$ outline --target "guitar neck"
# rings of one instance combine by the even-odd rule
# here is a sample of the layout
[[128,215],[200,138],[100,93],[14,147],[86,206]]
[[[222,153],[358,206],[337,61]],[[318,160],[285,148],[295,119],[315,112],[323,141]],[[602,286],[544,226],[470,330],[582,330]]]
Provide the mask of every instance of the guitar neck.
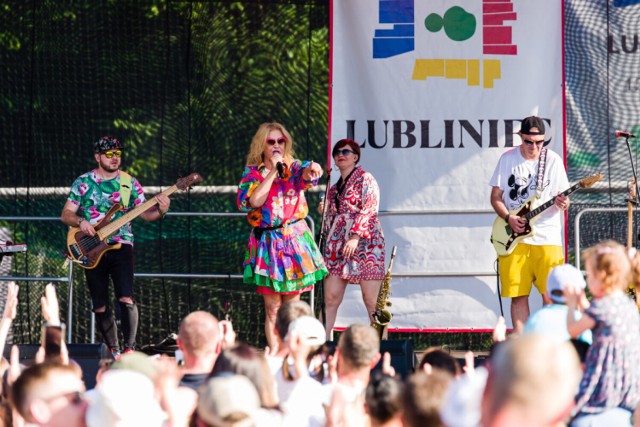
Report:
[[[524,215],[524,219],[530,220],[534,218],[553,205],[557,196],[553,197],[553,198]],[[567,196],[580,189],[580,183],[578,183],[561,193],[562,195]]]
[[[116,220],[113,221],[98,231],[102,239],[106,239],[116,233],[121,227],[142,214],[157,204],[157,199],[153,197],[131,211]],[[160,193],[168,196],[175,192],[178,188],[176,184]]]

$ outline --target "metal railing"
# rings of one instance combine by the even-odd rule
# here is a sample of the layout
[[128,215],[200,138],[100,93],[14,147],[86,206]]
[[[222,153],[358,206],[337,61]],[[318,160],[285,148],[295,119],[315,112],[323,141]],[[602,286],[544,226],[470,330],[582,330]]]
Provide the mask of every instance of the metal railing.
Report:
[[[1,281],[35,282],[64,282],[68,283],[68,297],[69,303],[67,315],[67,342],[71,344],[72,330],[72,323],[73,317],[71,300],[73,302],[73,288],[72,284],[73,272],[73,266],[70,262],[67,275],[62,277],[40,277],[18,276],[0,276]],[[34,221],[55,221],[60,222],[60,217],[42,217],[20,216],[0,216],[0,221],[7,221],[14,222],[23,221],[27,222]]]
[[[0,281],[35,282],[64,282],[68,283],[67,339],[67,343],[71,343],[72,339],[73,303],[73,279],[74,263],[70,262],[68,266],[68,274],[64,277],[40,277],[18,276],[0,276]],[[202,279],[233,279],[242,280],[243,274],[221,274],[217,273],[205,274],[165,273],[134,273],[134,277],[151,278]],[[234,212],[170,212],[165,216],[180,217],[246,217],[246,213]],[[60,222],[60,217],[5,216],[0,216],[0,221],[16,222],[23,221],[27,222],[34,221],[55,221]],[[91,312],[90,327],[91,343],[95,343],[95,314]],[[312,217],[307,216],[306,220],[309,224],[312,236],[315,236],[315,223]],[[315,309],[314,292],[310,292],[310,304],[312,311]]]
[[629,208],[585,208],[580,211],[576,216],[574,221],[575,227],[574,226],[575,244],[575,264],[576,268],[580,269],[581,258],[580,241],[580,223],[582,216],[586,214],[598,212],[605,213],[618,213],[627,212]]

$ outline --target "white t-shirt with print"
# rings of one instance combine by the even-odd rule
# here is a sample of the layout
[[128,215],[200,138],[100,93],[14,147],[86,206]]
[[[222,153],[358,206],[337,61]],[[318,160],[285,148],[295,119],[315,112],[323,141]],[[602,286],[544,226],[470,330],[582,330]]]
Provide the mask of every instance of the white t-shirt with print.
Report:
[[[525,201],[536,195],[536,189],[538,177],[538,168],[539,160],[528,160],[523,157],[519,147],[515,147],[502,155],[490,181],[491,187],[499,187],[503,192],[502,200],[509,211],[517,209],[523,205]],[[555,206],[551,206],[533,220],[534,235],[523,239],[522,243],[534,245],[549,245],[562,246],[562,240],[563,212]],[[532,210],[544,203],[570,187],[563,162],[559,155],[551,150],[547,150],[542,193],[540,198],[533,203]]]

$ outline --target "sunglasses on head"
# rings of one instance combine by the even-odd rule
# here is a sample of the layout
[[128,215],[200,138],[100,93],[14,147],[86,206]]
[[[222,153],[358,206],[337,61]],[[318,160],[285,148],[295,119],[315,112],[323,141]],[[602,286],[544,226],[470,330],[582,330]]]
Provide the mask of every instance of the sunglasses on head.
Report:
[[113,158],[114,154],[117,157],[121,157],[122,153],[122,151],[120,150],[116,150],[114,151],[110,151],[102,153],[103,154],[109,159]]
[[283,145],[286,143],[286,139],[285,137],[281,137],[277,139],[278,140],[271,138],[267,139],[266,141],[268,145],[272,146],[276,144],[276,141],[279,145]]
[[336,150],[333,152],[333,156],[335,157],[339,155],[347,156],[352,153],[353,153],[353,151],[348,149],[343,149],[341,150]]
[[523,143],[527,144],[528,145],[538,145],[538,146],[543,144],[544,143],[544,139],[539,141],[534,141],[523,139]]

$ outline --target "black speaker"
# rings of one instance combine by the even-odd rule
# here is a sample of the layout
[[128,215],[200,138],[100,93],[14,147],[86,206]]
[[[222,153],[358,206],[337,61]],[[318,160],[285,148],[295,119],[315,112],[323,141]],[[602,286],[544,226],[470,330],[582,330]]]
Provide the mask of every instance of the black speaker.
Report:
[[[84,382],[88,390],[94,387],[96,383],[95,378],[99,368],[99,363],[102,358],[112,358],[108,346],[101,344],[67,344],[70,359],[76,362],[82,370]],[[35,355],[41,345],[35,344],[18,344],[20,352],[20,362],[25,365],[32,365],[35,358]],[[6,345],[4,351],[4,357],[9,361],[11,345]]]
[[[398,375],[405,379],[413,372],[415,364],[415,358],[413,348],[412,340],[404,339],[406,340],[382,340],[380,343],[380,352],[382,356],[386,351],[391,355],[391,364]],[[382,368],[382,357],[380,361],[373,369],[373,371],[380,371]]]

